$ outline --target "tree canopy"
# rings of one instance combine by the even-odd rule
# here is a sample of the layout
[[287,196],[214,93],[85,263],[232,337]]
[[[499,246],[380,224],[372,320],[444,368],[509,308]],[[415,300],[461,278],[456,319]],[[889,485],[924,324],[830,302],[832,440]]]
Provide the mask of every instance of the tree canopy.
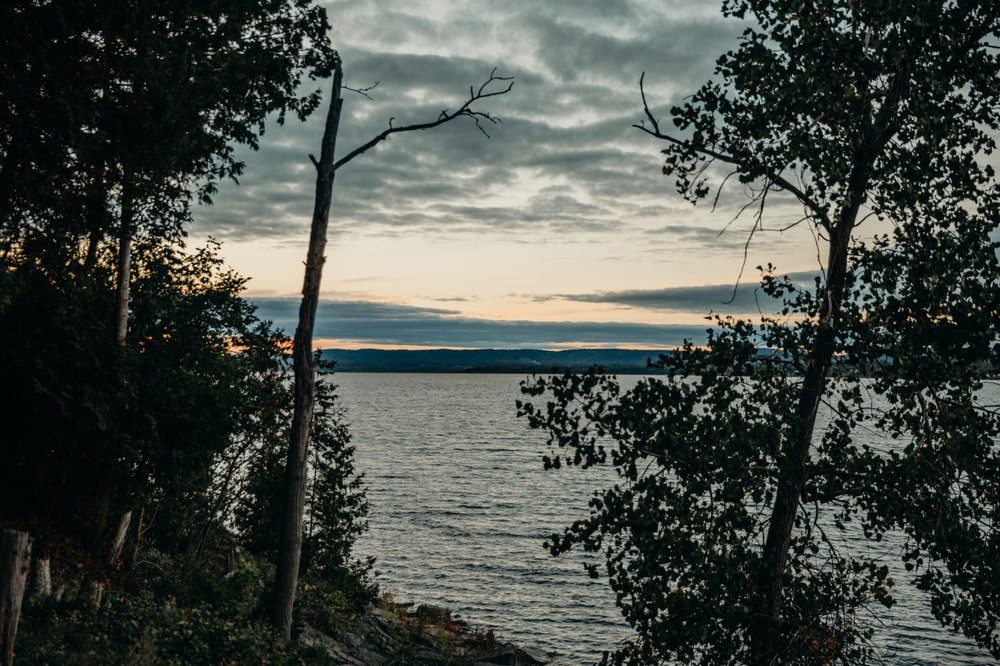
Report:
[[280,123],[289,112],[305,118],[319,103],[319,89],[302,88],[304,80],[329,76],[333,60],[325,11],[308,0],[213,0],[206,2],[164,0],[156,2],[109,2],[95,12],[91,2],[6,2],[0,17],[8,34],[0,87],[0,165],[3,187],[0,193],[0,221],[6,237],[59,239],[71,248],[90,233],[100,237],[117,228],[117,212],[127,194],[137,201],[137,220],[176,233],[187,218],[192,195],[208,200],[218,179],[238,177],[244,167],[233,152],[238,143],[254,147],[272,113]]
[[1000,8],[989,2],[829,2],[724,1],[723,13],[748,22],[738,47],[718,58],[714,80],[670,112],[673,128],[667,130],[644,95],[646,119],[637,127],[666,144],[664,171],[691,202],[716,197],[729,182],[741,183],[758,234],[774,201],[796,200],[825,255],[815,285],[804,289],[765,266],[760,290],[778,301],[778,314],[757,319],[715,318],[706,348],[688,347],[658,360],[668,379],[644,379],[631,389],[600,373],[537,379],[523,388],[528,395],[549,397],[547,407],[528,401],[519,407],[532,426],[547,430],[553,448],[547,466],[613,464],[620,481],[591,500],[589,515],[549,542],[554,554],[576,547],[604,555],[606,572],[636,638],[608,658],[614,663],[863,663],[875,654],[868,611],[893,604],[893,577],[885,557],[844,546],[846,534],[880,540],[889,532],[906,540],[901,563],[930,599],[934,615],[1000,658],[997,515],[1000,412],[980,402],[1000,341],[1000,273],[995,236],[1000,220],[995,173],[989,163],[1000,124],[998,37]]

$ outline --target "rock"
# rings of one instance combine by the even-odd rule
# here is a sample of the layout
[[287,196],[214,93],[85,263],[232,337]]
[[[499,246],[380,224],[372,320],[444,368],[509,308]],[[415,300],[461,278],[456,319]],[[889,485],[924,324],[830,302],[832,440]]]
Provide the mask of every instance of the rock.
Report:
[[548,664],[551,660],[550,656],[540,650],[520,647],[509,643],[503,645],[500,650],[492,654],[478,658],[476,666],[494,665],[517,666],[532,666]]
[[367,664],[381,665],[390,663],[389,657],[378,653],[369,648],[360,637],[347,631],[347,642],[341,642],[307,625],[299,633],[298,640],[301,645],[319,648],[323,650],[339,664],[350,666],[363,666]]
[[336,639],[308,625],[299,632],[298,641],[302,645],[323,650],[338,664],[349,666],[386,665],[399,663],[430,664],[460,663],[481,666],[507,665],[522,666],[536,666],[550,663],[551,658],[542,651],[535,648],[517,646],[511,643],[497,644],[492,631],[470,630],[464,622],[456,620],[448,609],[430,605],[422,605],[400,617],[398,606],[384,607],[374,606],[349,626],[338,627]]
[[526,660],[524,663],[531,665],[532,664],[549,664],[552,660],[552,656],[536,647],[530,646],[521,646],[519,649]]
[[451,611],[445,608],[428,604],[423,604],[418,606],[411,616],[422,621],[440,624],[444,624],[452,621],[451,615]]

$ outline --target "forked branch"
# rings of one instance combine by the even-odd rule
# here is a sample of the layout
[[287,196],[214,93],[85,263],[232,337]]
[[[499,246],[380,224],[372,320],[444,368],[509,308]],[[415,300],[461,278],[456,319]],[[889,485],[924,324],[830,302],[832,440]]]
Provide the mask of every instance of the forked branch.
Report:
[[399,133],[431,129],[461,117],[466,117],[473,120],[480,131],[489,139],[489,135],[484,126],[485,122],[496,126],[501,120],[485,111],[476,110],[473,105],[482,100],[503,95],[510,92],[514,84],[513,77],[497,76],[495,67],[491,72],[489,78],[478,87],[470,86],[468,99],[454,111],[442,110],[435,120],[426,122],[394,127],[390,118],[389,127],[365,143],[359,146],[335,162],[334,171],[393,135]]

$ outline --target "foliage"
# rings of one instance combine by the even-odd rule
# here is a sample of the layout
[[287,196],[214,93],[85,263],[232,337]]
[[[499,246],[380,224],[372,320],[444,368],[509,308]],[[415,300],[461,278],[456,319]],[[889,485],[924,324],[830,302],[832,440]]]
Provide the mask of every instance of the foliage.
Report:
[[[994,234],[1000,220],[994,170],[986,163],[999,123],[998,57],[981,40],[998,32],[998,8],[993,2],[831,2],[724,2],[723,13],[750,20],[740,46],[717,61],[721,83],[709,83],[671,113],[682,138],[666,134],[648,106],[646,131],[667,143],[664,173],[675,176],[680,193],[696,202],[712,193],[707,179],[715,165],[730,166],[756,207],[754,230],[761,230],[768,199],[791,195],[803,205],[805,223],[830,245],[827,263],[813,287],[803,288],[765,268],[761,290],[780,301],[780,314],[755,321],[716,317],[706,348],[690,346],[660,360],[666,379],[645,378],[629,389],[600,372],[537,379],[522,388],[530,396],[547,396],[547,404],[519,403],[531,426],[546,430],[553,449],[546,466],[613,464],[619,482],[591,498],[589,515],[549,541],[554,555],[576,547],[601,555],[623,614],[636,631],[634,639],[606,659],[613,663],[862,663],[870,660],[878,608],[894,604],[889,562],[863,548],[847,548],[848,537],[881,540],[890,532],[907,539],[901,562],[929,595],[935,616],[1000,658],[996,520],[1000,483],[1000,412],[980,402],[987,367],[996,367],[1000,329],[1000,268]],[[866,243],[851,237],[866,216],[886,224]]]
[[[4,368],[0,407],[7,434],[0,442],[0,523],[20,525],[37,536],[36,553],[56,556],[53,570],[74,590],[89,582],[108,586],[115,601],[95,617],[69,607],[51,618],[51,642],[39,638],[37,660],[62,663],[73,655],[91,663],[204,662],[221,653],[236,664],[257,659],[296,664],[301,654],[255,624],[263,576],[254,566],[216,575],[191,575],[213,558],[241,561],[240,540],[266,556],[275,531],[267,532],[270,456],[286,444],[290,408],[285,337],[255,316],[253,305],[239,297],[247,281],[223,266],[217,242],[189,252],[182,240],[193,202],[210,203],[218,181],[242,173],[236,146],[255,147],[268,119],[305,118],[319,104],[319,93],[305,82],[329,74],[336,56],[329,42],[325,9],[308,0],[237,0],[125,2],[15,2],[0,7],[6,42],[0,62],[0,367]],[[330,386],[323,388],[324,411],[316,422],[316,513],[310,542],[317,569],[357,598],[371,594],[367,564],[349,561],[350,547],[364,528],[365,499]],[[128,512],[134,515],[127,537],[132,556],[148,550],[141,566],[161,568],[163,576],[138,576],[135,567],[107,557],[106,524]],[[263,499],[245,534],[235,534],[241,506]],[[128,338],[117,343],[111,313],[128,315]],[[147,639],[157,652],[130,655],[122,649],[144,650]],[[155,635],[124,636],[147,624]]]
[[323,664],[332,662],[322,651],[303,649],[282,639],[266,624],[254,616],[262,590],[266,564],[251,559],[239,561],[236,569],[225,575],[205,561],[198,566],[153,550],[147,552],[138,570],[142,575],[132,583],[140,589],[134,594],[117,593],[99,610],[68,604],[47,609],[29,608],[18,637],[18,660],[34,664],[233,664],[257,663],[280,664]]
[[[113,478],[117,511],[143,505],[154,518],[144,537],[174,551],[201,552],[213,542],[230,543],[229,528],[237,527],[240,540],[256,553],[273,554],[274,533],[290,410],[290,390],[284,353],[287,340],[253,315],[253,306],[238,296],[246,280],[223,268],[216,243],[190,253],[151,237],[138,244],[131,317],[138,346],[123,353],[111,345],[107,323],[93,318],[93,309],[108,303],[111,271],[101,258],[85,277],[70,282],[44,273],[27,259],[2,271],[4,300],[0,305],[0,357],[7,371],[0,398],[10,435],[0,443],[3,519],[36,524],[78,536],[93,500],[93,490],[110,472],[100,461],[115,457],[126,472]],[[354,472],[352,447],[330,383],[319,382],[320,409],[316,413],[307,551],[318,575],[342,576],[345,586],[355,579],[343,572],[359,563],[350,563],[350,548],[363,529],[367,507],[361,477]]]
[[[303,545],[303,567],[314,575],[329,579],[339,575],[352,566],[351,551],[356,539],[367,530],[368,504],[363,484],[363,475],[356,473],[354,467],[354,448],[350,443],[350,434],[342,418],[333,385],[322,379],[316,383],[316,409],[310,437],[310,480],[308,484],[306,501],[307,515]],[[317,353],[316,364],[327,372],[332,372],[333,362],[323,362]],[[371,568],[373,560],[356,563],[365,573]]]
[[4,74],[0,88],[0,158],[5,179],[0,198],[0,230],[16,238],[45,237],[47,246],[92,234],[100,237],[111,229],[113,213],[126,196],[140,199],[139,217],[162,232],[175,231],[186,218],[192,193],[208,201],[218,179],[237,176],[244,166],[233,156],[236,143],[255,147],[270,113],[281,122],[289,111],[303,118],[317,106],[320,92],[298,89],[304,79],[328,76],[334,55],[328,40],[326,11],[307,0],[246,0],[106,2],[96,12],[90,2],[37,3],[18,0],[4,5],[1,17],[11,41],[0,63]]
[[[355,472],[349,431],[343,419],[333,385],[321,375],[316,384],[316,409],[310,434],[311,455],[306,497],[306,514],[303,543],[303,567],[309,576],[350,587],[363,580],[371,569],[372,561],[355,562],[349,556],[356,539],[367,530],[366,516],[368,505],[363,485],[363,476]],[[234,506],[235,523],[243,543],[253,552],[273,557],[276,551],[275,536],[280,515],[290,407],[290,387],[285,386],[282,415],[274,421],[279,426],[256,440],[249,456],[243,493]],[[332,373],[332,363],[324,362],[317,351],[316,361],[322,372]]]
[[[143,504],[172,506],[161,515],[160,528],[186,522],[180,507],[196,501],[211,475],[215,456],[226,447],[250,400],[259,356],[277,355],[280,339],[252,315],[252,306],[237,296],[245,281],[222,268],[214,245],[190,254],[150,237],[138,246],[132,319],[140,345],[123,353],[112,346],[106,323],[92,314],[110,301],[110,269],[101,261],[89,274],[73,279],[47,274],[29,259],[4,265],[5,301],[0,308],[0,342],[7,375],[1,391],[4,416],[12,434],[3,441],[4,513],[58,522],[72,533],[92,504],[95,485],[113,473],[100,462],[111,458],[121,461],[121,473],[111,478],[121,508]],[[253,353],[231,354],[231,345],[238,342]]]

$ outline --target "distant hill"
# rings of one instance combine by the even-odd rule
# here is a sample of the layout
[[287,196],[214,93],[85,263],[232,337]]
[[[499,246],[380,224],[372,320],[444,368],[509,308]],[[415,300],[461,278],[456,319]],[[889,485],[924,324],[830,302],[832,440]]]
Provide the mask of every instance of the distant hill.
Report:
[[505,350],[501,349],[467,350],[436,349],[432,350],[390,350],[368,349],[351,350],[331,349],[323,351],[323,359],[336,361],[336,370],[340,372],[425,372],[462,373],[543,373],[584,370],[595,365],[601,366],[606,372],[618,374],[655,374],[660,371],[647,369],[647,359],[657,359],[659,354],[671,352],[658,350],[580,349],[560,351],[547,351],[532,349]]

